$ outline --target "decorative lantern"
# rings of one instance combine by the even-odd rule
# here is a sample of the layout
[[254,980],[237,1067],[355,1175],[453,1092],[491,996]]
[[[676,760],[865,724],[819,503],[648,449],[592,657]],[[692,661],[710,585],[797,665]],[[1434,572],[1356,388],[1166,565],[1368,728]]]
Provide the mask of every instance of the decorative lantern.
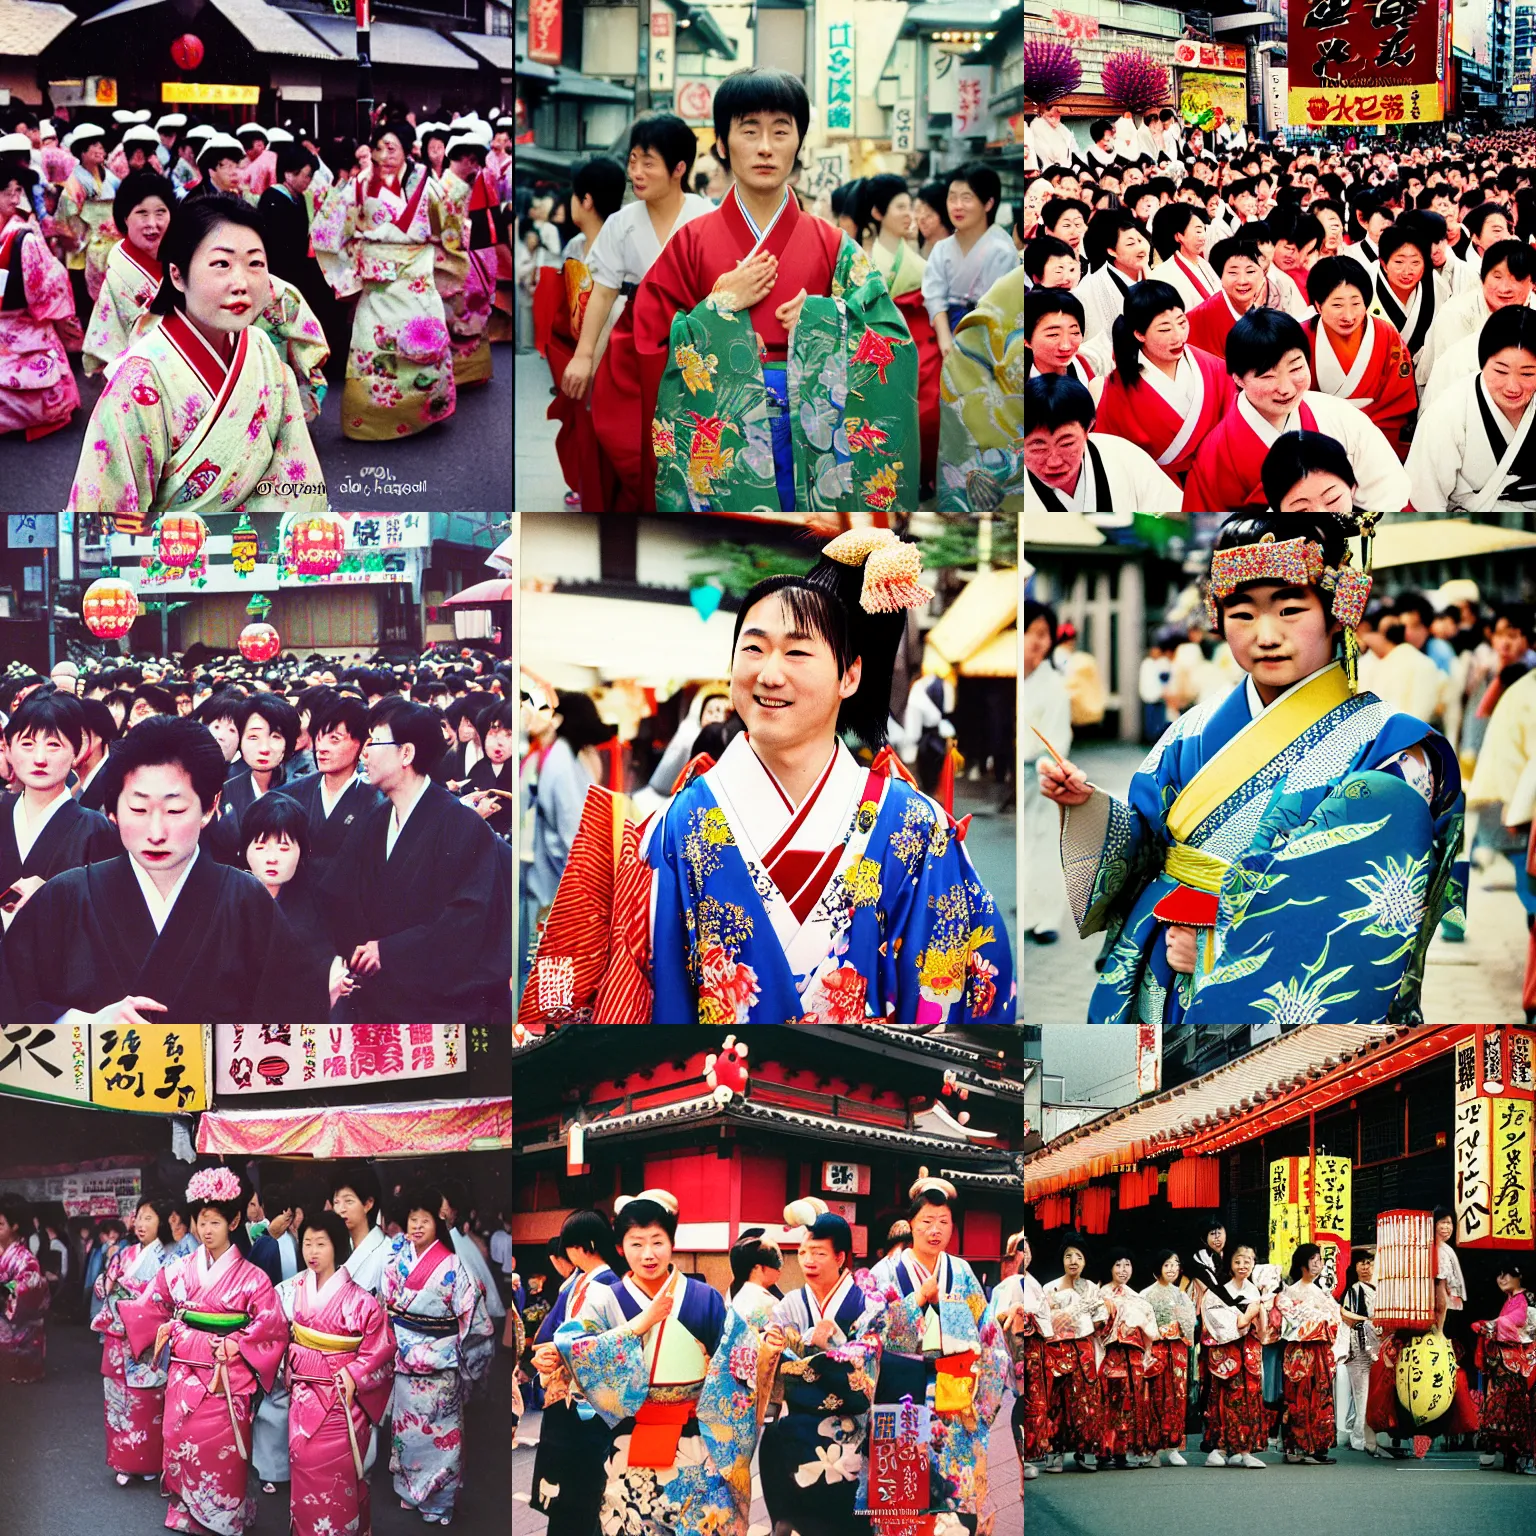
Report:
[[1397,1363],[1395,1384],[1398,1399],[1417,1425],[1426,1424],[1441,1416],[1450,1408],[1454,1397],[1457,1374],[1456,1357],[1449,1340],[1442,1334],[1432,1331],[1420,1335],[1403,1348]]
[[133,589],[126,581],[113,577],[98,579],[88,587],[82,598],[82,619],[93,636],[104,639],[116,639],[127,635],[139,613],[139,602]]
[[202,519],[194,513],[163,516],[155,525],[157,555],[161,564],[168,569],[187,569],[196,563],[206,543],[207,529]]
[[231,551],[233,568],[236,575],[243,578],[253,574],[257,560],[258,546],[257,532],[243,511],[231,535]]
[[171,57],[179,69],[186,71],[195,70],[201,63],[205,55],[205,49],[201,39],[194,34],[188,33],[180,36],[173,41],[170,48]]
[[238,648],[243,657],[252,662],[263,663],[275,657],[281,649],[281,639],[276,629],[268,623],[255,623],[247,625],[241,632],[238,641]]
[[345,530],[340,520],[332,514],[323,512],[300,515],[290,522],[284,534],[285,551],[289,567],[300,576],[326,576],[336,571],[341,562],[345,540]]

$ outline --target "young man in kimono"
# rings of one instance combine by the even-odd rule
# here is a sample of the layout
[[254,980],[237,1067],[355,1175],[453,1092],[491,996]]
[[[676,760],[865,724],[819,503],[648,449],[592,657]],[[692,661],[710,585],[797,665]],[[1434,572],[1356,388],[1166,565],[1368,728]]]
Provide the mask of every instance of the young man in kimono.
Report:
[[953,334],[962,319],[990,287],[1018,265],[1017,254],[1005,230],[994,223],[1001,187],[997,171],[975,160],[951,173],[945,203],[954,233],[939,241],[927,258],[922,281],[923,296],[941,355],[946,357],[953,343]]
[[1352,525],[1328,514],[1275,513],[1228,518],[1213,553],[1207,617],[1248,677],[1237,688],[1184,714],[1168,730],[1133,779],[1128,803],[1095,789],[1074,765],[1040,762],[1042,792],[1063,808],[1062,860],[1080,933],[1108,932],[1089,1021],[1173,1023],[1211,1019],[1295,1022],[1416,1021],[1426,949],[1442,914],[1460,914],[1462,798],[1457,757],[1439,733],[1353,686],[1353,650],[1335,660],[1336,644],[1359,622],[1371,582],[1348,563],[1345,533]]
[[0,1194],[0,1383],[27,1384],[43,1380],[46,1352],[45,1321],[52,1300],[49,1285],[28,1245],[33,1222],[30,1204],[19,1196]]
[[722,205],[680,229],[647,274],[634,297],[634,332],[648,436],[643,487],[654,487],[656,511],[782,510],[839,511],[915,506],[920,462],[917,399],[918,357],[907,324],[866,255],[840,230],[804,213],[788,184],[809,124],[810,106],[803,82],[783,71],[754,67],[722,80],[714,98],[715,153],[735,179]]

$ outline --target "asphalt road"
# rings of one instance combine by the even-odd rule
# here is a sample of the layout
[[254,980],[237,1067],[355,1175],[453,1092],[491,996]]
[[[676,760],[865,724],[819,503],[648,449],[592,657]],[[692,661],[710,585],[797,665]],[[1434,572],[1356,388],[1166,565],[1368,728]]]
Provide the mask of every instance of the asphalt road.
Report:
[[[105,1463],[99,1337],[80,1324],[50,1324],[47,1375],[42,1383],[27,1387],[0,1386],[0,1531],[5,1536],[77,1536],[110,1532],[112,1536],[149,1536],[163,1529],[165,1506],[155,1485],[136,1480],[120,1490]],[[449,1529],[467,1536],[508,1536],[507,1491],[509,1475],[510,1353],[499,1346],[488,1394],[472,1401],[465,1423],[465,1482],[457,1512]],[[374,1536],[403,1536],[429,1529],[416,1513],[400,1509],[387,1468],[388,1455],[382,1452],[371,1479]],[[285,1536],[289,1529],[286,1484],[273,1497],[258,1493],[258,1516],[252,1530],[262,1536]]]

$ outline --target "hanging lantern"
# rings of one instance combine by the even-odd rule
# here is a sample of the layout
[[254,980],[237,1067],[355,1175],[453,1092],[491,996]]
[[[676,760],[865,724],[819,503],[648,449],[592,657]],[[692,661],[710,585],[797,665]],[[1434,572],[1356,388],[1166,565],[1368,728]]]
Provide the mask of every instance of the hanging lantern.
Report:
[[341,563],[345,540],[345,530],[340,520],[331,513],[321,512],[294,517],[283,534],[288,567],[301,576],[325,576],[334,573]]
[[161,565],[169,569],[187,569],[196,563],[206,543],[207,529],[202,519],[194,513],[163,516],[155,525],[157,555]]
[[113,577],[98,579],[88,587],[82,598],[82,619],[93,636],[104,639],[116,639],[127,635],[139,613],[139,604],[134,590],[126,581]]
[[201,63],[205,55],[204,43],[195,34],[187,33],[176,38],[171,44],[170,51],[173,60],[179,69],[186,71],[195,70]]
[[248,577],[254,572],[258,551],[257,532],[243,511],[231,535],[231,552],[233,569],[238,577]]
[[276,629],[268,623],[253,623],[244,627],[238,639],[238,648],[243,657],[252,662],[263,663],[275,657],[281,649],[281,639]]
[[1404,1347],[1397,1362],[1395,1385],[1398,1399],[1417,1425],[1429,1423],[1446,1412],[1454,1399],[1457,1376],[1456,1356],[1449,1341],[1444,1335],[1432,1331],[1420,1335]]

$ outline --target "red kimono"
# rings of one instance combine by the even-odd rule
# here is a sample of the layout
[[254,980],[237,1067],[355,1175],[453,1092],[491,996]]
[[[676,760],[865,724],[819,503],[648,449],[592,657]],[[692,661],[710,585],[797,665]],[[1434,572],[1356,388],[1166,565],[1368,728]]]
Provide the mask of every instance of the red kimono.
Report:
[[547,410],[547,418],[560,423],[555,447],[568,488],[581,496],[583,510],[596,511],[609,510],[618,493],[617,480],[598,442],[588,401],[573,400],[560,391],[560,382],[573,356],[592,289],[590,274],[582,259],[568,256],[563,267],[562,302],[550,325],[547,356],[556,394]]
[[1125,438],[1147,452],[1170,475],[1184,483],[1204,439],[1221,422],[1236,394],[1235,384],[1219,358],[1192,345],[1186,350],[1196,368],[1199,384],[1199,403],[1188,414],[1182,414],[1145,378],[1129,389],[1116,369],[1108,375],[1099,404],[1095,431]]
[[925,486],[935,480],[939,424],[939,390],[942,362],[932,324],[927,312],[920,289],[892,298],[906,322],[918,351],[919,365],[918,401],[921,450],[920,480]]
[[1219,291],[1211,297],[1187,312],[1189,327],[1188,344],[1224,360],[1226,338],[1238,318],[1224,292]]
[[1354,402],[1380,428],[1400,460],[1405,462],[1410,445],[1402,439],[1402,428],[1417,410],[1418,399],[1412,358],[1400,334],[1386,319],[1367,315],[1368,329],[1362,333],[1357,354],[1346,364],[1326,335],[1319,336],[1320,318],[1315,315],[1303,324],[1311,349],[1310,360],[1315,390]]
[[[1185,484],[1184,511],[1265,511],[1268,503],[1260,479],[1267,448],[1237,408],[1236,396],[1223,418],[1206,436],[1197,453]],[[1319,428],[1310,408],[1303,399],[1297,411],[1303,429],[1314,431]]]

